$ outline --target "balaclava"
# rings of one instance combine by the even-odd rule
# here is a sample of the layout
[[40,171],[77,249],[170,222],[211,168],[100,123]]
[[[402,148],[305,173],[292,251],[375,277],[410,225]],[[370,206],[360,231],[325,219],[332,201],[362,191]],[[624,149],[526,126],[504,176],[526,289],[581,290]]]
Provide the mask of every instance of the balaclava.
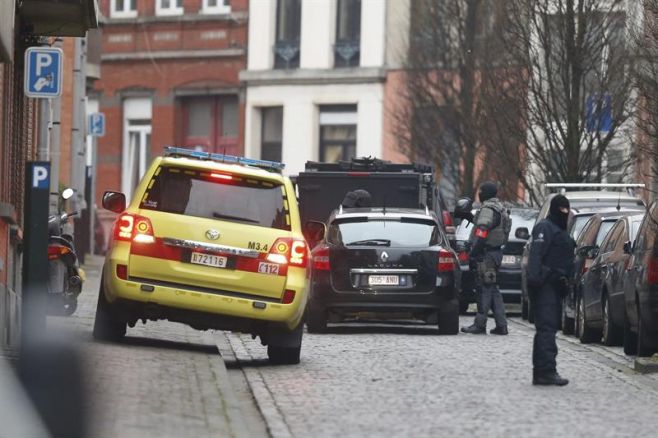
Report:
[[494,182],[486,181],[480,185],[479,191],[478,195],[480,202],[484,202],[492,198],[496,197],[497,193],[497,186]]
[[[565,196],[561,195],[556,195],[551,201],[548,219],[552,221],[556,225],[562,229],[566,230],[569,217],[570,205],[568,200]],[[566,213],[560,210],[565,208]]]

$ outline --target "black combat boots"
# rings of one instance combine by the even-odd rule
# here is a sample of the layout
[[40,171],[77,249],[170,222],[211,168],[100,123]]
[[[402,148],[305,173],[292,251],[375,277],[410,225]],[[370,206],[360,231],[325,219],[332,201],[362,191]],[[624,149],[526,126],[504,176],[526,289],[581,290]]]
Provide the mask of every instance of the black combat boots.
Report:
[[493,329],[490,330],[490,334],[501,335],[508,335],[508,330],[506,326],[498,326]]
[[569,380],[561,377],[556,371],[533,371],[533,385],[541,385],[548,386],[552,385],[557,386],[564,386],[568,384]]
[[470,326],[466,327],[462,327],[461,330],[463,333],[474,334],[486,334],[486,328],[478,327],[477,325],[473,324]]

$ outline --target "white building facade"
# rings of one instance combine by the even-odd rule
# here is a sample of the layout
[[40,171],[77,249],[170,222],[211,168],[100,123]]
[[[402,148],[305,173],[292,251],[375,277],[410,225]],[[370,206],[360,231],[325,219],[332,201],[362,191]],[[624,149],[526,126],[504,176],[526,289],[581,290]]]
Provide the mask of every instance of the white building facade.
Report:
[[287,174],[297,174],[308,160],[331,161],[345,160],[357,156],[384,157],[385,89],[388,70],[399,66],[404,53],[405,26],[408,21],[409,1],[402,0],[251,0],[249,8],[249,40],[247,69],[241,73],[240,79],[246,86],[246,106],[245,150],[246,156],[285,162]]

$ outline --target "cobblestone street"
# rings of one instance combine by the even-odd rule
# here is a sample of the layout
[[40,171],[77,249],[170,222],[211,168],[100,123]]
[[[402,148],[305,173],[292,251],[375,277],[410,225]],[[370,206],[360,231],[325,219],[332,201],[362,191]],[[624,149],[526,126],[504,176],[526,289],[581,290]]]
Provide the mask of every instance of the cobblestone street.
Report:
[[[374,436],[582,436],[643,436],[658,427],[658,375],[641,375],[632,370],[632,359],[625,357],[619,348],[580,345],[575,339],[560,338],[559,371],[572,382],[565,388],[532,387],[530,362],[533,328],[513,317],[509,336],[439,336],[434,329],[418,326],[346,325],[334,327],[326,335],[305,335],[300,366],[269,366],[265,347],[248,335],[198,332],[179,324],[150,322],[130,330],[124,344],[106,344],[92,341],[91,333],[98,283],[98,266],[87,267],[87,278],[80,308],[72,318],[51,318],[51,324],[73,328],[91,370],[92,436],[195,436],[353,437]],[[462,324],[469,323],[471,316],[462,318]]]

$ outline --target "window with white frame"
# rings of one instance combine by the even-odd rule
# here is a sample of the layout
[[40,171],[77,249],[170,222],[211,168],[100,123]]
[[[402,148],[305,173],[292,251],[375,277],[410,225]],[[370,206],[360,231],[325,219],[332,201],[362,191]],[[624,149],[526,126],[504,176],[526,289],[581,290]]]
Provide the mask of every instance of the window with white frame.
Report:
[[110,17],[115,18],[131,18],[137,16],[137,0],[111,0],[110,5]]
[[231,0],[203,0],[202,9],[202,14],[227,14],[231,12]]
[[156,15],[164,16],[179,15],[183,15],[184,11],[182,4],[182,0],[156,0]]

